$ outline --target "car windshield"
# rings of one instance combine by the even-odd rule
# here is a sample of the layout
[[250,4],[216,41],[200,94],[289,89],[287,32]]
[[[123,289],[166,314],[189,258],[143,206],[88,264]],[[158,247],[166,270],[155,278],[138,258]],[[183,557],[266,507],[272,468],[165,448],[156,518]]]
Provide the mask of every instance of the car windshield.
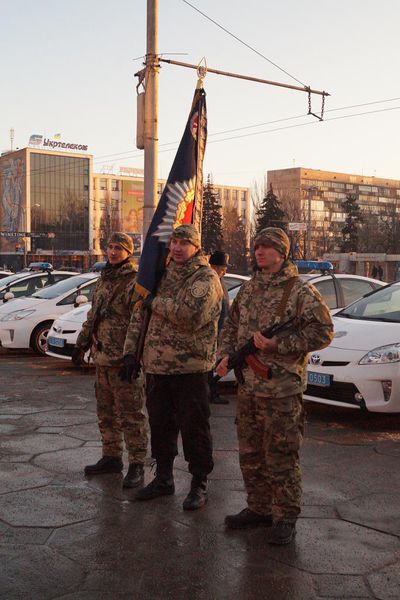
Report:
[[89,274],[85,276],[83,275],[74,277],[74,276],[59,282],[51,286],[45,288],[33,294],[32,297],[36,298],[45,299],[53,299],[83,284],[93,279],[93,274]]
[[22,277],[26,277],[27,273],[16,273],[18,274],[13,274],[1,279],[0,282],[0,289],[16,281]]
[[365,297],[358,300],[349,306],[338,312],[336,316],[353,319],[394,322],[400,322],[400,282],[379,289]]

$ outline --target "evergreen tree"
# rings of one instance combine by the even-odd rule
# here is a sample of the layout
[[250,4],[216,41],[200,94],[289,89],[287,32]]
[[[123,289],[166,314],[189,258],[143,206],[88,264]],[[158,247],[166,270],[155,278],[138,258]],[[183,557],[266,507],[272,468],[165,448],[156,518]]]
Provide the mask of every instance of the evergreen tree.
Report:
[[222,251],[224,242],[222,230],[222,221],[221,206],[219,202],[218,194],[214,190],[210,175],[208,175],[206,183],[203,190],[202,227],[202,246],[206,254],[210,254],[217,249]]
[[285,211],[281,207],[280,201],[273,191],[272,184],[271,184],[267,194],[262,200],[256,214],[256,233],[265,228],[266,227],[280,227],[285,230],[288,219]]
[[358,249],[358,244],[359,228],[363,221],[362,213],[355,194],[348,194],[343,202],[341,202],[341,207],[346,214],[345,225],[341,230],[342,236],[341,252],[356,252]]
[[236,207],[228,207],[224,210],[223,229],[224,240],[225,242],[224,249],[229,255],[230,271],[241,274],[247,274],[249,269],[249,249],[247,246],[247,241],[246,228],[242,218],[238,215]]

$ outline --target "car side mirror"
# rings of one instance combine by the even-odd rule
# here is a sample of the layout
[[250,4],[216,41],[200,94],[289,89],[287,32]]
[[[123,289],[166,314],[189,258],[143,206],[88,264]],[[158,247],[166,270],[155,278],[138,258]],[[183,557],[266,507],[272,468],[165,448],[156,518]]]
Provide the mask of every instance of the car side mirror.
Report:
[[86,295],[81,294],[76,297],[74,305],[76,307],[78,307],[87,303],[88,301],[88,299]]
[[5,303],[9,301],[14,299],[14,297],[15,297],[13,292],[8,291],[8,292],[5,293],[3,299],[3,303]]

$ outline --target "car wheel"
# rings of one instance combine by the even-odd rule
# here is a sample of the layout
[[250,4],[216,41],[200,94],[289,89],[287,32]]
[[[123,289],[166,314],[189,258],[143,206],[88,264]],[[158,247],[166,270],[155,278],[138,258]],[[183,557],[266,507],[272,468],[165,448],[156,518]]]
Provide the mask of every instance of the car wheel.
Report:
[[40,324],[36,327],[32,333],[30,342],[30,346],[35,353],[44,356],[47,348],[47,336],[52,325],[52,321],[48,321]]

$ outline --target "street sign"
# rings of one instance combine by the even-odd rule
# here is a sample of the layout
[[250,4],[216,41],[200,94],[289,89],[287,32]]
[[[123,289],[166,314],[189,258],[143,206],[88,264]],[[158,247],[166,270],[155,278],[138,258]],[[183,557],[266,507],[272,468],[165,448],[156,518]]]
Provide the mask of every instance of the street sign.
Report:
[[307,223],[302,222],[298,223],[294,222],[290,222],[288,225],[289,232],[290,231],[306,231],[307,229]]
[[52,232],[47,233],[41,232],[36,233],[34,232],[25,232],[21,231],[15,232],[4,231],[0,231],[0,237],[11,238],[17,237],[26,238],[54,238],[56,234]]

